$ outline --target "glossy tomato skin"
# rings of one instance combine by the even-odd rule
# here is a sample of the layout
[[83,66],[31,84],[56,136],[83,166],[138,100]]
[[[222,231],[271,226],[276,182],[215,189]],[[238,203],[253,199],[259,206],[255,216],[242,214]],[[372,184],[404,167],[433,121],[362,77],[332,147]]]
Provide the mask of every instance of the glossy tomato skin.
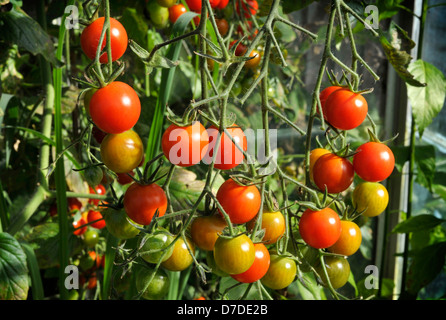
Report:
[[220,0],[220,1],[216,7],[217,9],[221,9],[221,10],[225,8],[226,8],[227,4],[228,6],[229,0]]
[[221,36],[225,36],[228,33],[229,29],[229,24],[227,20],[223,18],[219,19],[215,19],[217,26],[219,32]]
[[187,11],[186,7],[183,4],[179,3],[180,4],[173,5],[173,6],[169,8],[169,19],[171,23],[175,23],[179,17]]
[[87,221],[82,217],[78,220],[73,222],[73,228],[75,229],[73,232],[74,235],[79,235],[77,236],[84,234],[87,230]]
[[328,251],[346,256],[350,256],[357,252],[361,244],[362,240],[362,236],[361,231],[358,225],[354,221],[341,220],[341,233],[338,239],[334,245],[328,247]]
[[[211,164],[215,150],[217,153],[215,157],[214,168],[222,170],[229,170],[234,168],[243,162],[244,156],[242,152],[237,147],[233,142],[233,141],[224,131],[221,135],[219,145],[216,151],[215,146],[219,135],[219,131],[216,127],[212,126],[207,129],[209,139],[209,143],[206,155],[203,157],[203,161],[207,164]],[[243,131],[240,127],[234,126],[226,129],[229,134],[245,152],[247,149],[247,140]]]
[[214,257],[216,265],[224,272],[230,275],[233,274],[239,274],[244,272],[250,268],[255,259],[255,248],[251,239],[244,233],[233,238],[230,238],[219,236],[215,243],[214,251]]
[[[322,111],[324,115],[324,119],[326,119],[325,110],[325,103],[330,94],[339,89],[343,89],[342,88],[341,86],[331,86],[327,87],[321,91],[319,96],[321,104]],[[319,113],[319,110],[318,111]]]
[[309,246],[318,249],[327,248],[336,243],[340,236],[342,228],[339,216],[335,211],[330,208],[326,208],[318,211],[314,211],[310,209],[305,210],[302,215],[299,222],[299,231],[302,238]]
[[310,165],[309,170],[310,178],[313,182],[314,180],[313,175],[313,171],[314,165],[316,162],[322,155],[330,153],[331,152],[327,149],[323,148],[314,148],[310,153]]
[[[105,19],[103,16],[94,21],[84,29],[80,37],[81,47],[84,52],[91,61],[95,59],[97,47],[99,46],[100,39]],[[111,41],[112,61],[115,61],[122,57],[127,48],[128,42],[128,36],[126,30],[119,21],[113,18],[110,18],[111,36]],[[108,63],[108,57],[105,51],[100,57],[100,63]],[[102,44],[102,49],[104,49],[106,44],[106,37]]]
[[[156,270],[145,266],[138,269],[135,278],[136,288],[143,298],[149,300],[160,300],[164,298],[169,290],[170,281],[165,271],[160,268]],[[153,278],[151,282],[150,280],[153,276]],[[153,273],[155,273],[154,277]]]
[[[170,258],[174,250],[174,246],[168,247],[174,239],[173,235],[166,231],[162,230],[157,230],[150,234],[145,235],[142,241],[144,241],[142,246],[139,250],[141,257],[148,262],[153,264],[157,264],[160,260],[163,262]],[[150,252],[150,250],[161,250],[159,251],[154,251]]]
[[255,0],[247,0],[244,2],[242,2],[242,9],[240,13],[239,4],[238,0],[236,3],[236,10],[239,15],[243,14],[245,18],[249,19],[256,14],[259,8],[258,2]]
[[389,195],[387,189],[381,184],[377,182],[362,182],[356,186],[352,194],[352,202],[355,209],[363,215],[367,217],[375,217],[381,214],[387,208],[389,201]]
[[294,280],[296,276],[297,268],[296,263],[290,258],[285,256],[281,256],[276,253],[271,252],[270,257],[270,265],[266,273],[261,279],[262,284],[269,288],[274,290],[278,290],[283,289],[289,286]]
[[[235,55],[238,56],[243,56],[245,53],[247,49],[246,45],[245,45],[241,42],[239,42],[235,50]],[[233,40],[229,45],[229,49],[230,49],[239,41],[237,40]]]
[[149,225],[156,211],[158,210],[158,216],[163,216],[167,209],[167,197],[164,191],[161,187],[154,183],[146,185],[134,182],[127,189],[124,196],[124,208],[130,219],[141,225]]
[[198,164],[206,154],[209,142],[209,138],[208,133],[205,128],[200,122],[196,121],[191,125],[181,127],[175,124],[170,125],[163,134],[161,144],[164,155],[171,163],[183,167],[189,167]]
[[[276,243],[285,233],[286,223],[285,219],[282,213],[279,211],[272,212],[268,211],[264,211],[262,214],[262,220],[260,229],[264,229],[264,235],[261,241],[268,245]],[[254,227],[255,222],[256,224],[256,219],[252,219],[248,224],[249,229],[252,230]]]
[[334,91],[330,94],[325,102],[325,106],[324,108],[326,120],[334,127],[341,130],[350,130],[355,128],[362,124],[366,117],[368,112],[368,105],[366,100],[361,94],[353,92],[345,88]]
[[216,196],[218,201],[230,219],[232,223],[239,224],[245,223],[253,219],[259,211],[261,203],[261,196],[259,191],[255,185],[244,186],[239,184],[234,180],[230,178],[221,185]]
[[186,0],[186,3],[190,11],[198,12],[198,14],[201,10],[202,2],[201,0]]
[[192,240],[198,248],[207,251],[212,251],[214,248],[215,242],[224,229],[227,225],[225,220],[219,215],[212,215],[208,216],[198,216],[192,221],[190,231]]
[[132,130],[117,134],[108,134],[101,143],[100,152],[102,161],[108,168],[116,173],[127,173],[138,167],[143,157],[144,151],[144,147],[140,136]]
[[106,225],[106,223],[102,216],[101,212],[94,210],[90,210],[88,211],[87,220],[88,224],[94,228],[99,229],[103,229]]
[[253,59],[246,61],[244,66],[249,69],[252,70],[256,69],[259,65],[261,61],[261,55],[259,51],[257,50],[252,50],[250,54],[249,53],[249,57],[253,57],[251,58]]
[[148,4],[147,8],[149,12],[150,19],[153,24],[156,28],[162,28],[166,27],[169,21],[169,11],[168,7],[162,6],[156,1],[150,1]]
[[88,229],[83,235],[83,242],[87,247],[92,248],[99,242],[99,234],[97,230],[93,229]]
[[[334,256],[324,256],[324,261],[326,268],[328,276],[328,280],[329,280],[333,288],[336,289],[343,287],[347,283],[350,273],[350,265],[348,261],[344,257]],[[328,286],[328,282],[324,272],[323,271],[322,267],[319,263],[315,268],[316,271],[321,278],[323,286]]]
[[[90,186],[89,187],[89,193],[91,194],[104,195],[106,194],[106,190],[104,186],[101,184],[98,185],[94,187]],[[88,200],[88,203],[95,205],[98,205],[100,201],[99,199],[94,199],[92,198]]]
[[141,104],[138,96],[134,89],[124,82],[114,81],[104,87],[97,90],[93,95],[90,101],[90,112],[92,120],[98,128],[107,133],[112,134],[116,134],[131,130],[138,120],[141,112]]
[[[105,208],[102,213],[106,223],[106,227],[110,234],[114,236],[119,239],[124,240],[130,239],[135,237],[141,232],[128,221],[128,217],[124,209]],[[132,221],[133,224],[137,225],[136,223]]]
[[348,189],[352,183],[354,178],[354,169],[352,163],[347,159],[336,155],[332,153],[321,155],[315,163],[313,169],[313,179],[315,184],[321,191],[325,191],[326,188],[329,193],[339,193]]
[[395,164],[395,159],[392,151],[386,144],[371,141],[363,144],[357,148],[355,155],[353,157],[353,164],[356,174],[363,180],[371,182],[379,182],[388,178],[393,171]]
[[232,278],[242,283],[252,283],[261,279],[267,272],[270,265],[270,253],[266,247],[262,242],[254,244],[255,253],[255,257],[254,261],[249,269],[243,273],[230,275]]
[[193,262],[193,257],[189,251],[189,248],[194,256],[195,252],[195,244],[188,238],[186,238],[187,244],[182,237],[175,241],[173,251],[170,257],[165,261],[161,265],[166,269],[172,271],[182,271],[189,267]]

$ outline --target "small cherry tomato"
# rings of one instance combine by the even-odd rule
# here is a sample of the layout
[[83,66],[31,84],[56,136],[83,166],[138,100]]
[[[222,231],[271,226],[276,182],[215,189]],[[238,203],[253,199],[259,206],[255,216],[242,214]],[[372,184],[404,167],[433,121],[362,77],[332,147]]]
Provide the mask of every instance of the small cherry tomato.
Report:
[[[327,87],[321,91],[319,96],[321,104],[321,107],[324,115],[324,119],[326,119],[325,110],[325,103],[330,94],[339,89],[340,89],[344,88],[340,86],[331,86]],[[318,114],[319,113],[319,109],[317,109]]]
[[225,9],[229,2],[229,0],[220,0],[219,4],[215,7],[218,9]]
[[341,233],[337,241],[332,246],[328,247],[328,251],[338,254],[349,256],[353,255],[359,248],[361,244],[362,240],[362,236],[361,231],[358,225],[354,221],[341,220]]
[[223,236],[219,236],[215,243],[214,250],[214,257],[216,265],[224,272],[228,274],[239,274],[249,270],[255,259],[255,248],[251,239],[246,234],[241,234],[231,238]]
[[246,61],[244,66],[247,68],[252,70],[257,68],[259,65],[261,61],[261,56],[259,51],[257,50],[252,50],[250,54],[249,53],[249,57],[252,57],[252,59]]
[[264,244],[260,243],[254,244],[255,253],[255,257],[254,261],[249,269],[243,273],[231,275],[232,278],[240,282],[245,283],[252,283],[256,281],[261,279],[266,273],[270,265],[270,254],[268,250]]
[[136,273],[135,278],[136,288],[143,298],[149,300],[160,300],[164,298],[169,290],[170,285],[170,281],[165,271],[159,268],[160,269],[155,270],[147,266],[139,268]]
[[[347,283],[350,273],[350,265],[348,261],[344,257],[334,256],[324,256],[324,261],[326,268],[329,280],[333,288],[336,289],[343,287]],[[315,268],[316,271],[321,278],[322,285],[326,287],[328,286],[328,282],[324,272],[323,273],[322,265],[319,263]]]
[[311,180],[314,181],[313,176],[313,171],[314,165],[316,162],[321,156],[331,152],[327,149],[323,148],[315,148],[317,149],[313,149],[310,153],[310,166],[309,171]]
[[267,287],[274,290],[278,290],[283,289],[289,286],[294,280],[296,276],[297,269],[295,261],[290,258],[285,256],[281,256],[277,254],[272,252],[270,255],[270,265],[267,272],[261,279],[261,283]]
[[[104,186],[101,184],[98,185],[94,187],[90,186],[89,187],[89,193],[91,194],[104,195],[106,194],[106,190]],[[97,199],[90,198],[87,202],[94,205],[98,205],[100,201],[101,200]]]
[[352,92],[348,89],[345,88],[336,90],[329,95],[325,102],[325,106],[324,108],[326,121],[339,130],[350,130],[360,126],[367,116],[368,110],[368,105],[366,100],[361,94]]
[[227,225],[225,220],[219,215],[211,215],[209,216],[198,216],[192,221],[190,231],[192,240],[196,245],[199,248],[206,251],[212,251],[214,248],[215,242],[220,234]]
[[92,228],[100,229],[104,228],[106,225],[106,223],[102,216],[101,212],[94,210],[89,210],[88,213],[87,217],[87,221]]
[[230,178],[221,185],[217,192],[216,198],[230,219],[232,223],[239,224],[245,223],[253,219],[259,211],[261,203],[261,196],[258,188],[254,185],[249,185],[247,186],[241,185],[234,180]]
[[306,209],[303,213],[299,221],[299,231],[302,238],[309,246],[318,249],[330,247],[339,239],[341,232],[341,225],[339,216],[335,211],[330,208],[326,208],[318,211],[314,211],[310,209]]
[[87,247],[92,248],[96,246],[97,243],[98,245],[99,239],[99,234],[97,230],[93,229],[88,229],[83,235],[83,242]]
[[[102,214],[106,223],[106,227],[110,234],[111,234],[117,238],[123,240],[134,238],[141,232],[128,221],[128,217],[124,209],[115,209],[110,207],[103,210]],[[134,225],[141,226],[137,224],[132,221]]]
[[242,1],[242,9],[240,13],[239,2],[240,1],[236,1],[236,10],[239,15],[243,14],[245,18],[249,19],[256,14],[259,8],[258,2],[255,0],[245,0],[247,1]]
[[[98,48],[105,19],[103,16],[94,21],[83,30],[80,37],[81,47],[87,57],[94,61],[97,49]],[[115,61],[122,57],[127,48],[128,42],[128,36],[126,30],[119,21],[113,18],[110,18],[111,51],[112,61]],[[105,51],[100,57],[100,63],[108,63],[108,56]],[[105,47],[106,43],[106,36],[102,43],[102,51]]]
[[[160,260],[163,262],[170,258],[174,250],[174,246],[173,245],[167,248],[172,242],[174,238],[169,232],[162,230],[158,230],[150,234],[147,234],[142,240],[143,244],[139,251],[141,257],[146,261],[153,264],[157,264]],[[166,248],[167,250],[165,253]]]
[[356,151],[353,157],[353,166],[356,173],[363,180],[371,182],[379,182],[388,178],[393,171],[395,164],[395,159],[392,150],[385,144],[378,142],[371,142],[373,141],[362,144]]
[[193,242],[188,238],[186,238],[187,244],[181,236],[175,242],[173,246],[173,251],[170,257],[165,261],[161,265],[166,269],[172,271],[182,271],[189,267],[193,262],[193,255],[195,255],[195,246]]
[[124,199],[123,201],[125,210],[130,219],[141,225],[149,225],[157,210],[160,217],[164,215],[167,209],[167,198],[163,189],[155,183],[152,183],[147,185],[134,182],[127,189],[124,195]]
[[352,183],[354,178],[354,171],[353,166],[348,159],[338,156],[332,153],[321,155],[315,163],[313,169],[313,180],[317,187],[322,191],[327,190],[328,193],[339,193],[348,189]]
[[387,208],[389,201],[389,195],[387,189],[381,184],[377,182],[362,182],[356,186],[352,194],[352,201],[353,205],[358,212],[362,212],[362,215],[369,217],[375,217],[381,214]]
[[168,7],[159,5],[157,1],[152,1],[148,3],[147,8],[149,13],[150,19],[154,26],[161,29],[167,26],[167,25],[169,21],[169,9]]
[[[264,229],[264,235],[261,241],[268,245],[276,243],[283,235],[285,233],[286,223],[285,219],[282,213],[279,211],[274,212],[264,211],[262,214],[262,221],[260,229]],[[252,230],[257,219],[252,219],[248,224],[249,229]]]
[[187,11],[186,7],[183,4],[179,3],[181,4],[177,4],[169,8],[169,19],[171,23],[175,23],[179,17]]
[[87,230],[87,222],[84,218],[80,218],[79,220],[73,222],[73,226],[75,230],[73,232],[74,235],[80,235],[84,234]]
[[229,24],[227,20],[223,18],[219,19],[215,19],[216,24],[220,35],[224,37],[228,33],[229,29]]

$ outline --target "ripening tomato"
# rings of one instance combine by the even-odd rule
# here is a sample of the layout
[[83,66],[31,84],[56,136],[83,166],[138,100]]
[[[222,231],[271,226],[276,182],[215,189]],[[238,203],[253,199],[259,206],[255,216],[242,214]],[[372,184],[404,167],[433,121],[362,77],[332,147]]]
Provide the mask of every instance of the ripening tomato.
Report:
[[172,271],[182,271],[189,267],[193,262],[193,255],[195,255],[195,246],[193,242],[188,238],[186,238],[186,243],[181,236],[175,242],[173,246],[173,250],[171,256],[165,261],[161,265],[166,269]]
[[88,224],[94,228],[99,229],[101,229],[105,227],[106,225],[106,223],[102,216],[101,212],[94,210],[90,210],[88,211],[87,220]]
[[159,5],[165,7],[169,8],[176,4],[177,2],[177,0],[156,0]]
[[362,240],[362,236],[361,231],[359,227],[355,222],[346,220],[341,220],[341,233],[337,241],[332,246],[328,247],[328,250],[333,253],[349,256],[353,255],[359,248],[361,244]]
[[129,130],[122,133],[116,134],[108,134],[101,143],[100,149],[101,159],[105,166],[115,173],[127,173],[138,167],[143,157],[144,151],[144,147],[140,136],[133,130]]
[[268,270],[270,263],[270,253],[266,247],[262,242],[254,244],[255,253],[255,257],[254,261],[249,269],[242,273],[238,274],[232,274],[231,277],[236,280],[243,283],[252,283],[261,279],[265,275]]
[[352,201],[353,205],[357,212],[361,212],[363,216],[370,217],[375,217],[381,214],[386,209],[389,202],[389,195],[387,189],[381,184],[377,182],[362,182],[356,186],[352,194]]
[[342,228],[339,216],[335,211],[330,208],[326,208],[318,211],[314,211],[310,209],[306,209],[303,213],[299,221],[299,231],[302,238],[309,246],[318,249],[326,248],[332,246],[339,238],[341,234]]
[[187,11],[186,7],[183,4],[179,3],[181,4],[177,4],[169,8],[169,19],[171,23],[175,23],[179,17]]
[[[98,48],[105,19],[103,16],[94,21],[84,29],[80,37],[81,47],[87,57],[94,61],[97,49]],[[112,61],[115,61],[122,57],[126,50],[128,45],[128,36],[126,31],[122,24],[117,20],[113,18],[110,18],[111,51]],[[108,63],[108,57],[105,51],[100,57],[100,63]],[[103,41],[101,50],[105,49],[106,41],[106,35]]]
[[[106,194],[106,190],[104,186],[102,184],[98,184],[96,187],[89,186],[89,193],[91,194],[104,195]],[[101,199],[96,199],[90,198],[88,201],[88,203],[92,204],[97,206],[99,204],[100,200]]]
[[336,90],[329,95],[325,102],[325,106],[324,108],[326,120],[334,127],[341,130],[350,130],[360,126],[367,116],[368,110],[368,105],[366,100],[361,94],[353,92],[346,88]]
[[203,250],[208,251],[212,251],[214,248],[215,242],[224,229],[227,225],[225,220],[219,215],[212,215],[208,216],[199,216],[194,219],[191,224],[190,231],[191,237],[196,246]]
[[252,50],[250,54],[249,53],[249,57],[252,57],[252,59],[246,61],[244,66],[247,68],[252,70],[257,68],[259,65],[261,61],[261,56],[259,51],[257,50]]
[[386,144],[371,141],[363,144],[357,148],[356,152],[353,157],[353,164],[354,170],[361,179],[371,182],[379,182],[388,178],[393,171],[395,164],[395,159],[392,151]]
[[88,229],[83,235],[83,242],[87,247],[92,248],[96,246],[96,245],[99,241],[99,233],[97,230],[93,229]]
[[253,219],[259,211],[261,203],[261,196],[258,188],[254,185],[249,185],[245,186],[240,184],[231,178],[223,183],[218,189],[216,197],[218,201],[230,219],[232,223],[239,224],[245,223]]
[[90,112],[92,120],[98,128],[107,133],[112,134],[122,133],[131,129],[138,121],[141,111],[141,105],[139,97],[133,88],[124,82],[114,81],[104,87],[97,90],[93,95],[90,101]]
[[158,216],[160,217],[164,215],[167,209],[167,197],[163,189],[155,183],[147,184],[142,184],[135,182],[129,186],[124,195],[124,199],[123,201],[125,210],[130,219],[141,225],[149,225],[154,215],[158,210]]
[[[319,96],[321,104],[322,111],[324,115],[324,119],[326,119],[325,108],[325,103],[330,94],[339,89],[340,89],[344,88],[340,86],[331,86],[327,87],[321,91]],[[318,114],[319,113],[319,109],[317,109]]]
[[174,239],[173,235],[168,232],[164,230],[157,230],[154,232],[146,235],[142,240],[143,244],[139,251],[141,257],[146,261],[153,264],[157,264],[160,260],[163,262],[170,258],[174,250],[174,246],[173,245],[168,248]]
[[314,181],[313,176],[313,171],[314,165],[316,162],[321,156],[331,152],[327,149],[323,148],[314,148],[310,153],[310,163],[309,172],[311,181]]
[[239,274],[244,272],[250,268],[255,259],[255,248],[251,239],[245,234],[241,234],[231,238],[224,236],[219,236],[215,243],[214,250],[214,257],[216,265],[224,272],[230,275],[233,274]]
[[[234,125],[226,129],[231,138],[224,131],[220,137],[219,144],[215,158],[214,168],[222,170],[229,170],[234,168],[243,162],[244,156],[243,152],[232,142],[235,141],[240,148],[245,151],[247,150],[247,139],[243,131],[240,127]],[[216,127],[212,126],[207,129],[209,139],[209,143],[206,155],[203,157],[203,161],[209,165],[212,161],[214,156],[215,146],[219,135],[219,131]]]
[[203,125],[196,120],[193,124],[182,127],[172,123],[163,134],[161,144],[162,149],[165,156],[169,161],[171,163],[183,167],[187,167],[198,164],[205,155],[208,148],[209,140],[208,133]]
[[328,193],[339,193],[344,191],[349,188],[353,181],[354,177],[354,171],[353,166],[349,160],[332,153],[321,155],[313,166],[313,180],[317,187],[322,191],[327,190]]
[[[330,283],[334,289],[340,288],[346,284],[348,280],[350,273],[350,265],[348,261],[344,257],[336,256],[324,256],[324,261]],[[321,277],[322,285],[328,287],[328,282],[324,272],[323,273],[322,265],[318,264],[315,269],[319,276]]]
[[[264,211],[262,214],[262,218],[261,225],[260,229],[264,229],[264,235],[261,241],[268,245],[276,243],[285,233],[286,223],[285,219],[282,213],[279,211],[274,212]],[[248,223],[248,227],[251,231],[254,227],[254,224],[257,222],[255,218]]]
[[219,19],[215,19],[216,24],[219,32],[221,36],[225,36],[228,33],[229,29],[229,24],[227,20],[223,18]]
[[73,222],[73,226],[75,230],[73,232],[74,235],[80,235],[84,234],[87,230],[87,221],[82,217],[78,220]]
[[156,270],[151,268],[147,266],[142,267],[138,268],[135,277],[136,288],[143,298],[149,300],[160,300],[164,298],[169,290],[170,285],[170,281],[165,271],[160,268]]
[[281,256],[274,252],[271,252],[270,257],[270,265],[267,272],[261,279],[261,283],[267,287],[274,290],[278,290],[283,289],[289,286],[294,280],[296,276],[297,268],[295,261],[290,258],[286,256]]
[[[124,209],[116,209],[109,207],[103,210],[102,214],[104,218],[106,227],[109,233],[115,237],[119,239],[124,240],[130,239],[135,237],[140,233],[139,229],[134,226],[128,221],[128,217]],[[135,223],[136,222],[131,221],[134,225],[141,226]]]
[[[240,41],[235,50],[235,55],[238,56],[243,56],[245,53],[247,49],[246,45],[245,45],[241,42]],[[229,49],[230,49],[239,41],[237,40],[233,40],[229,45]]]
[[255,0],[242,0],[242,12],[240,12],[239,5],[239,1],[236,1],[236,10],[238,14],[239,15],[244,14],[244,17],[248,19],[249,19],[256,14],[259,8],[258,2]]

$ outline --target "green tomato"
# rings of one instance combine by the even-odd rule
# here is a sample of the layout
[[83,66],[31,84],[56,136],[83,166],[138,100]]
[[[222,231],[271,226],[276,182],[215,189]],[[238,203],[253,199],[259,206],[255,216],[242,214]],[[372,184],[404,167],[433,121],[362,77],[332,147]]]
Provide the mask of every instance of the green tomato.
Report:
[[166,7],[161,6],[155,1],[153,1],[148,3],[147,10],[148,8],[150,18],[152,22],[156,28],[162,28],[166,27],[169,21],[169,9]]
[[166,253],[164,249],[168,247],[172,242],[174,238],[169,232],[160,230],[150,234],[146,235],[143,239],[144,243],[140,249],[140,256],[146,261],[153,264],[157,264],[161,258],[163,262],[170,258],[172,254],[174,249],[173,245],[169,247]]
[[160,300],[164,298],[167,293],[169,289],[169,279],[167,275],[163,269],[156,270],[146,267],[142,267],[137,271],[136,276],[136,288],[143,298],[149,300]]
[[93,248],[99,241],[99,233],[97,230],[93,229],[88,229],[83,235],[83,241],[86,246],[90,248]]
[[95,187],[96,186],[100,184],[104,177],[102,168],[99,166],[91,166],[87,168],[86,168],[84,172],[84,177],[89,186]]
[[[329,280],[331,284],[334,289],[338,289],[346,284],[349,278],[350,272],[350,265],[348,261],[344,257],[334,256],[324,256],[324,261],[326,268]],[[326,277],[321,264],[319,263],[315,268],[315,270],[320,277],[322,282],[321,284],[326,287],[328,286],[327,277]]]
[[[118,210],[113,208],[107,208],[101,212],[106,223],[106,227],[110,233],[117,238],[123,240],[134,238],[138,235],[140,231],[131,224],[128,220],[129,219],[124,209],[123,208]],[[133,224],[138,226],[138,224],[134,223]]]

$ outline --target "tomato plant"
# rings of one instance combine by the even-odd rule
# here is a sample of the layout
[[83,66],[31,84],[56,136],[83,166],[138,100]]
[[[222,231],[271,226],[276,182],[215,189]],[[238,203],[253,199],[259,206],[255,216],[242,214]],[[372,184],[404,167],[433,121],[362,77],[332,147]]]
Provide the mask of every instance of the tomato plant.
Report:
[[231,238],[220,236],[216,240],[213,252],[216,265],[224,272],[228,274],[239,274],[249,270],[255,259],[255,248],[251,239],[246,234],[242,234]]
[[388,178],[393,171],[395,164],[395,159],[392,150],[385,144],[378,142],[371,141],[363,144],[356,149],[356,152],[353,157],[353,165],[355,173],[365,181],[374,182],[379,182]]
[[97,90],[93,95],[90,101],[90,112],[92,121],[103,131],[110,134],[118,134],[132,129],[138,120],[141,112],[141,105],[139,97],[133,88],[124,82],[114,81],[106,86]]
[[151,221],[156,212],[160,217],[165,214],[167,207],[167,198],[163,189],[155,183],[147,184],[147,185],[134,182],[129,186],[124,195],[123,203],[125,211],[130,219],[141,225],[148,225]]
[[222,184],[218,190],[216,197],[218,201],[230,219],[232,223],[239,224],[245,223],[253,219],[260,209],[261,201],[261,196],[256,186],[252,185],[241,185],[236,181],[232,179],[228,179]]
[[[104,24],[105,18],[101,17],[94,21],[83,30],[81,34],[80,41],[82,49],[87,57],[93,60],[95,59],[97,49],[99,45]],[[119,21],[110,17],[111,50],[112,61],[115,61],[122,57],[127,48],[128,40],[128,36],[126,30]],[[103,53],[100,57],[100,63],[108,63],[108,58],[107,53]],[[105,48],[106,42],[105,37],[102,43],[101,51]]]
[[342,229],[341,222],[338,214],[333,210],[329,208],[325,208],[325,209],[314,211],[310,209],[306,209],[302,214],[299,221],[299,231],[302,238],[306,243],[312,247],[317,249],[330,247],[339,239]]

